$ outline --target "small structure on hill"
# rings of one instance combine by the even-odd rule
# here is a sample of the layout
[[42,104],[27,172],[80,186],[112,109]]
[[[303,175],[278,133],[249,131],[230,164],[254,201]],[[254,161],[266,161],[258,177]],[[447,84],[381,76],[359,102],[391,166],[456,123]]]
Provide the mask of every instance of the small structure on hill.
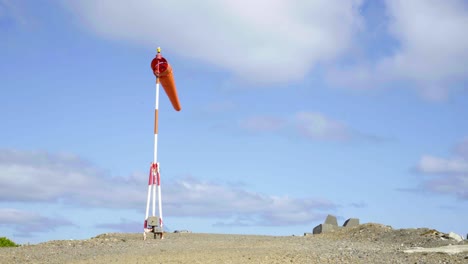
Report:
[[313,234],[319,234],[328,232],[343,228],[358,226],[360,225],[359,219],[357,218],[350,218],[345,221],[342,227],[338,226],[338,222],[336,216],[332,215],[328,215],[323,224],[320,224],[313,229]]

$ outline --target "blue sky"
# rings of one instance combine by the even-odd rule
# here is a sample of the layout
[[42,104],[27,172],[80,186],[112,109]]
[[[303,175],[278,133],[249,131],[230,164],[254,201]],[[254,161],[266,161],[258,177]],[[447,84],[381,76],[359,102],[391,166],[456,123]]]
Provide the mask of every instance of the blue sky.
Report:
[[464,234],[468,231],[468,106],[468,36],[464,34],[468,19],[468,3],[461,0],[437,1],[328,1],[245,0],[207,1],[24,1],[0,0],[0,120],[0,234],[21,243],[36,243],[53,239],[80,239],[106,232],[141,232],[146,207],[147,175],[153,154],[153,117],[155,80],[149,65],[159,45],[172,66],[182,107],[180,112],[174,111],[165,95],[161,95],[159,129],[159,161],[161,165],[163,208],[166,226],[171,230],[188,229],[195,232],[288,235],[309,232],[329,214],[338,215],[340,224],[349,217],[361,218],[361,222],[377,222],[398,228],[427,227]]

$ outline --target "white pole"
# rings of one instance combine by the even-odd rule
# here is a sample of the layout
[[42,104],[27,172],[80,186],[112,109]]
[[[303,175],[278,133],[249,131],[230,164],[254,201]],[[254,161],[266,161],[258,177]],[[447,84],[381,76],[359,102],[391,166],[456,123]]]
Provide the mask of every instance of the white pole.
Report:
[[159,78],[157,78],[156,83],[156,87],[155,106],[155,111],[154,138],[154,156],[153,163],[156,164],[157,162],[157,152],[158,134],[158,117],[159,99],[159,87],[160,85]]
[[163,223],[162,206],[161,189],[161,184],[160,186],[161,181],[160,178],[159,165],[158,163],[157,172],[157,182],[158,196],[159,206],[159,217],[161,230],[163,230]]
[[[153,179],[152,170],[152,165],[150,169],[149,180],[148,186],[147,203],[146,207],[145,222],[148,218],[149,214],[150,201],[151,193],[151,189],[153,184],[152,179]],[[145,227],[146,229],[146,226]]]
[[152,212],[152,216],[155,216],[156,198],[156,186],[157,182],[154,181],[155,178],[158,177],[158,170],[159,172],[157,161],[157,154],[158,134],[158,118],[159,98],[159,88],[160,84],[159,79],[158,77],[156,80],[156,85],[155,106],[155,111],[154,132],[154,155],[153,164],[156,164],[156,170],[152,171],[153,178],[153,201]]
[[[152,196],[153,194],[152,209],[152,216],[155,216],[155,205],[156,203],[155,199],[156,191],[156,186],[154,182],[153,183],[152,188],[153,192]],[[155,175],[154,171],[152,174],[154,180]]]

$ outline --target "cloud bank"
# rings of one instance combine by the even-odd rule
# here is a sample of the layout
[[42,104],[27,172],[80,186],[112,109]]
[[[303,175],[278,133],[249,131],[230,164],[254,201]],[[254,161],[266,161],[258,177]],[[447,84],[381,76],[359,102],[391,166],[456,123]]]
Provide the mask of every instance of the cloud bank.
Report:
[[[435,0],[386,0],[378,9],[378,21],[371,20],[366,17],[366,8],[375,2],[360,0],[318,0],[314,1],[300,0],[239,0],[217,1],[210,0],[193,2],[184,0],[164,1],[141,1],[135,3],[107,0],[98,1],[84,0],[69,2],[65,4],[76,16],[79,22],[99,36],[120,41],[126,41],[153,48],[157,45],[165,47],[185,58],[189,58],[220,67],[233,74],[236,78],[260,84],[266,84],[299,81],[317,67],[324,67],[325,76],[332,85],[348,88],[407,87],[415,89],[427,99],[438,101],[446,99],[451,91],[462,89],[461,84],[468,79],[468,72],[464,63],[468,58],[468,36],[464,34],[468,19],[468,4],[462,0],[439,1]],[[358,49],[361,54],[354,62],[349,60]],[[375,39],[370,40],[364,36],[376,35]],[[376,30],[374,24],[382,25]]]
[[[146,202],[146,195],[147,183],[145,175],[134,175],[127,177],[112,177],[95,166],[79,157],[68,154],[56,154],[39,151],[0,150],[0,201],[22,202],[61,203],[81,208],[88,208],[141,209]],[[333,209],[337,206],[326,199],[298,198],[262,194],[226,184],[204,181],[188,177],[164,182],[163,193],[163,203],[165,214],[177,217],[194,217],[228,219],[241,215],[251,218],[250,224],[261,225],[290,225],[310,222],[321,214],[321,210]]]
[[16,209],[12,208],[0,208],[0,224],[11,227],[17,232],[14,236],[25,237],[30,237],[37,233],[43,233],[53,231],[60,227],[75,226],[72,222],[61,217],[46,217],[34,212],[30,212]]
[[106,38],[128,41],[154,48],[159,45],[188,58],[192,58],[224,68],[238,77],[261,83],[281,82],[301,79],[317,64],[331,61],[345,52],[353,40],[354,33],[359,30],[362,22],[358,9],[362,0],[318,0],[314,1],[302,0],[293,1],[279,0],[266,0],[188,1],[184,0],[162,1],[136,1],[132,2],[105,0],[99,2],[84,0],[66,3],[70,8],[88,28],[97,34]]
[[296,114],[295,119],[297,128],[300,134],[306,137],[314,139],[323,140],[334,140],[341,141],[348,140],[352,137],[351,132],[347,126],[341,122],[332,119],[318,112],[300,112]]
[[455,196],[459,199],[468,201],[468,156],[464,151],[467,141],[465,140],[457,145],[454,157],[450,158],[442,158],[429,155],[423,155],[420,160],[415,169],[418,172],[423,176],[421,183],[418,189],[425,192]]
[[267,133],[271,132],[278,133],[284,132],[297,135],[308,140],[323,141],[345,142],[357,140],[361,141],[378,143],[390,140],[388,139],[374,135],[370,135],[354,129],[344,122],[338,120],[323,113],[315,111],[302,111],[288,114],[282,117],[267,115],[252,115],[239,120],[238,125],[241,129],[251,133]]
[[459,90],[463,87],[462,83],[468,79],[468,70],[464,64],[468,59],[468,35],[464,33],[468,22],[468,2],[461,0],[438,1],[434,0],[416,0],[412,1],[400,0],[385,0],[386,14],[381,15],[389,19],[385,21],[388,36],[396,41],[396,45],[392,46],[392,53],[375,58],[363,58],[353,66],[347,65],[338,69],[332,70],[329,74],[329,78],[332,83],[345,87],[350,86],[362,88],[376,88],[384,86],[414,86],[426,98],[433,100],[443,100],[447,98],[451,90]]
[[[331,84],[348,88],[373,88],[395,86],[415,87],[424,97],[433,100],[445,100],[451,91],[463,89],[462,83],[468,79],[468,73],[464,62],[468,60],[468,35],[464,34],[468,19],[468,3],[463,0],[440,1],[436,0],[386,0],[379,11],[379,21],[368,20],[364,9],[373,2],[361,0],[323,0],[309,1],[265,0],[187,1],[183,0],[165,1],[134,1],[130,3],[123,1],[102,0],[97,3],[91,0],[65,2],[65,6],[69,8],[81,24],[99,36],[119,41],[126,41],[153,48],[158,44],[183,57],[193,59],[222,68],[239,78],[261,84],[266,84],[301,80],[318,66],[324,66]],[[360,36],[366,35],[378,35],[376,44]],[[354,53],[360,49],[357,61],[351,64],[348,57],[356,57]],[[383,24],[376,32],[372,31],[375,23]],[[387,50],[376,57],[375,50]]]

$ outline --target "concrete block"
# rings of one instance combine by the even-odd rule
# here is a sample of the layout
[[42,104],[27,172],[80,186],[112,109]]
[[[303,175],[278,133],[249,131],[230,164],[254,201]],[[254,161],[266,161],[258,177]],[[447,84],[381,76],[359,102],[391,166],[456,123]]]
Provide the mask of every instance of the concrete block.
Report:
[[321,224],[317,226],[313,229],[313,234],[317,234],[324,233],[332,231],[339,229],[340,228],[336,225],[328,224]]
[[149,218],[148,216],[147,223],[150,226],[155,226],[153,227],[159,226],[159,217],[154,216],[150,216]]
[[350,218],[348,219],[344,222],[343,227],[350,227],[359,226],[360,222],[359,224],[359,219],[357,218]]
[[325,224],[333,225],[334,226],[338,226],[337,219],[336,217],[332,215],[328,215],[324,223]]
[[463,237],[453,232],[450,232],[448,235],[448,237],[458,242],[459,242],[463,241]]

